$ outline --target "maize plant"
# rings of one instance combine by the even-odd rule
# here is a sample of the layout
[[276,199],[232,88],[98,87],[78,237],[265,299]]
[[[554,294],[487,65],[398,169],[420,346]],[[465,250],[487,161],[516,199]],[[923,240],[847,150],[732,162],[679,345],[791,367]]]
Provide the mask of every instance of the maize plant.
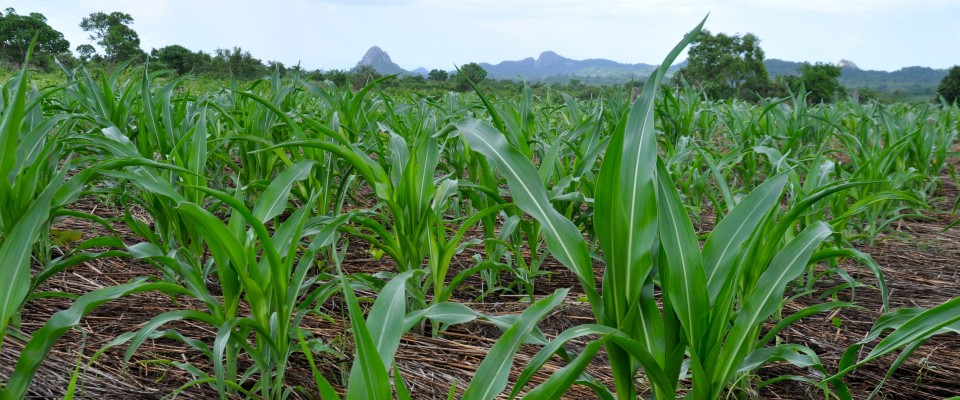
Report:
[[[869,255],[892,236],[908,237],[896,228],[940,210],[957,179],[953,164],[960,114],[957,104],[808,103],[805,88],[755,103],[711,100],[681,79],[663,86],[669,66],[702,29],[706,19],[678,43],[636,94],[631,88],[608,88],[581,99],[541,83],[512,85],[509,92],[471,82],[473,93],[421,93],[398,88],[387,75],[356,90],[279,71],[251,82],[232,81],[194,93],[190,77],[127,63],[107,72],[62,68],[68,80],[53,87],[31,88],[26,67],[2,84],[0,94],[0,350],[15,353],[13,366],[0,365],[0,399],[23,399],[63,335],[93,323],[82,319],[106,302],[148,291],[161,292],[172,304],[128,327],[93,352],[70,356],[78,364],[64,398],[96,383],[84,367],[121,348],[123,361],[176,369],[185,377],[167,396],[189,391],[220,398],[417,399],[404,368],[402,343],[421,334],[456,341],[478,324],[489,324],[472,376],[449,382],[449,398],[484,400],[507,396],[549,400],[571,395],[573,385],[583,385],[599,399],[748,397],[772,383],[797,379],[831,399],[862,397],[845,384],[851,372],[898,353],[872,396],[933,336],[960,333],[960,304],[957,299],[895,310],[885,266]],[[867,335],[825,364],[814,350],[789,340],[784,330],[815,314],[861,307],[864,290],[876,290],[878,317]],[[56,284],[87,272],[72,267],[111,259],[146,267],[128,281],[81,292],[58,291]],[[755,384],[760,367],[785,361],[810,373],[804,376],[780,375]],[[70,300],[47,320],[34,322],[33,307],[52,297]],[[474,298],[513,303],[520,311],[501,314],[462,302]],[[190,357],[141,359],[156,339]],[[565,318],[564,309],[588,306],[593,319]],[[93,228],[65,233],[56,224],[79,221]],[[563,329],[548,330],[542,323],[552,316],[564,321]],[[570,288],[554,276],[572,277],[580,287]],[[849,272],[864,266],[869,276]]]

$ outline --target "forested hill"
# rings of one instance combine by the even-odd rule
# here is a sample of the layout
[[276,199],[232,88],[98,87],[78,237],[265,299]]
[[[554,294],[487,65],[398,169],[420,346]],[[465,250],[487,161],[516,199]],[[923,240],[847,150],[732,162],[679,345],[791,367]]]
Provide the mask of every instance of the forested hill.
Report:
[[[908,97],[919,95],[929,95],[936,92],[936,88],[940,82],[947,74],[947,70],[918,66],[907,67],[891,72],[861,69],[851,62],[841,63],[841,75],[839,79],[841,84],[849,89],[866,88],[875,91],[892,93],[900,91],[903,96]],[[764,61],[768,72],[771,77],[782,75],[799,75],[797,70],[804,63],[775,59],[769,59]]]
[[[496,63],[478,63],[487,73],[488,78],[499,79],[556,82],[564,82],[574,79],[590,84],[610,84],[645,79],[656,66],[652,64],[640,63],[630,64],[600,58],[580,60],[568,58],[551,51],[544,51],[536,58],[530,57],[520,60],[509,60]],[[840,83],[850,89],[866,89],[898,95],[903,98],[931,96],[935,92],[937,85],[947,75],[947,70],[916,66],[903,68],[892,72],[859,69],[852,61],[840,60],[841,72]],[[388,54],[374,45],[356,65],[370,65],[382,74],[402,73],[426,75],[427,70],[422,68],[411,71],[406,71],[391,61]],[[798,70],[804,63],[777,59],[767,59],[764,63],[771,78],[783,75],[799,75]],[[686,62],[673,65],[667,74],[671,74]]]
[[621,81],[645,78],[655,69],[655,65],[641,63],[633,64],[621,63],[605,59],[596,59],[576,60],[564,57],[552,51],[545,51],[535,59],[531,57],[516,61],[504,61],[497,64],[479,63],[488,72],[488,76],[497,79],[513,79],[544,80],[548,81],[575,78],[579,79]]

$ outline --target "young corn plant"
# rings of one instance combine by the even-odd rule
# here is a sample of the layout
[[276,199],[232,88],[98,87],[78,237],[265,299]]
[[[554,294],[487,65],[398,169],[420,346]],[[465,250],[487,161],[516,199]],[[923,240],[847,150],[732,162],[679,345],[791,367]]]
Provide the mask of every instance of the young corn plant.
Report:
[[[3,100],[0,104],[0,145],[0,205],[0,260],[5,260],[0,272],[0,347],[8,333],[13,333],[26,342],[7,381],[0,383],[0,400],[22,399],[41,364],[61,336],[79,323],[81,317],[105,302],[136,292],[162,290],[177,293],[177,288],[140,279],[128,283],[96,290],[76,298],[70,307],[55,314],[39,329],[28,335],[16,330],[17,320],[24,303],[35,296],[58,296],[63,294],[37,292],[39,285],[55,274],[71,266],[98,258],[126,255],[120,251],[86,252],[96,247],[117,247],[119,241],[111,237],[90,239],[77,244],[76,248],[50,260],[50,224],[55,217],[65,215],[89,219],[106,225],[105,221],[92,215],[63,209],[78,198],[87,184],[102,171],[134,165],[138,162],[122,159],[91,165],[67,178],[68,172],[73,168],[68,151],[64,149],[63,136],[75,125],[63,122],[70,116],[64,114],[44,115],[41,111],[41,103],[53,90],[27,95],[27,61],[24,68],[2,87]],[[40,271],[31,277],[31,264],[36,260]]]
[[126,296],[149,291],[158,291],[173,294],[183,294],[180,288],[175,285],[161,282],[152,282],[144,278],[137,278],[127,283],[98,289],[78,297],[69,308],[57,312],[46,321],[43,326],[32,334],[17,360],[15,367],[6,384],[0,384],[0,400],[17,400],[26,398],[29,387],[41,365],[46,357],[60,338],[71,329],[80,324],[81,318],[105,303]]
[[[580,218],[580,205],[588,200],[581,194],[569,189],[586,173],[592,172],[593,167],[602,148],[599,138],[600,123],[595,124],[591,135],[584,135],[583,129],[574,133],[578,136],[585,136],[587,146],[583,147],[585,153],[578,157],[578,169],[573,176],[557,172],[563,170],[562,151],[569,146],[564,145],[565,138],[536,138],[536,132],[546,129],[537,123],[550,118],[535,118],[533,107],[533,93],[529,86],[524,85],[519,103],[501,102],[496,105],[487,98],[479,88],[467,79],[488,112],[494,125],[505,134],[508,141],[530,160],[538,159],[543,161],[540,171],[541,180],[554,184],[550,199],[559,204],[570,202],[565,213],[568,217],[576,216],[587,224],[588,218]],[[536,281],[547,274],[540,267],[550,254],[545,246],[540,220],[520,218],[521,212],[514,207],[506,211],[507,218],[511,223],[510,228],[511,234],[503,235],[507,240],[496,239],[488,232],[485,240],[496,247],[487,246],[488,261],[499,265],[501,260],[501,249],[508,248],[513,254],[513,259],[507,259],[505,266],[513,272],[515,280],[506,289],[519,286],[529,298],[533,298]],[[480,179],[486,194],[500,194],[499,181],[492,177],[490,162],[482,155],[471,155],[479,166]],[[519,250],[524,247],[529,250],[529,261]],[[579,113],[575,104],[572,108],[574,117]],[[492,224],[491,220],[484,224]]]
[[[42,102],[52,91],[38,92],[28,90],[27,71],[25,67],[21,72],[2,85],[0,136],[0,203],[0,245],[8,239],[26,240],[32,246],[37,243],[36,255],[43,266],[48,263],[50,209],[54,207],[52,196],[64,182],[66,173],[72,167],[67,152],[61,140],[70,125],[63,122],[70,116],[61,114],[48,117],[43,114]],[[43,205],[39,207],[47,208],[41,220],[23,220],[38,201]],[[16,238],[11,234],[22,221],[22,225],[36,225],[29,237]],[[20,267],[11,267],[7,271],[17,271]],[[58,165],[61,160],[66,160],[63,166]]]
[[[903,308],[883,315],[876,320],[868,336],[849,347],[839,361],[838,372],[825,378],[817,384],[823,388],[830,386],[843,387],[843,378],[856,369],[889,354],[893,354],[902,349],[877,387],[869,394],[868,399],[875,397],[880,391],[883,385],[910,356],[933,336],[948,334],[960,334],[960,298],[954,298],[930,309],[918,308]],[[875,345],[865,356],[861,357],[864,346],[876,340],[888,330],[893,330]],[[837,398],[844,400],[854,399],[849,391],[837,391]]]
[[[617,127],[605,152],[597,185],[594,224],[605,264],[602,295],[595,286],[590,251],[579,230],[552,207],[535,167],[496,128],[481,120],[465,119],[456,126],[472,149],[493,160],[506,179],[517,206],[542,223],[550,252],[577,275],[598,323],[575,327],[561,334],[530,363],[514,387],[515,396],[537,369],[568,340],[586,335],[600,335],[563,369],[527,394],[536,398],[553,398],[577,381],[600,347],[606,348],[615,380],[614,392],[618,398],[635,398],[638,393],[635,374],[641,367],[652,386],[652,398],[674,398],[681,389],[691,399],[717,399],[741,376],[758,367],[778,353],[790,352],[804,358],[808,366],[822,367],[807,349],[797,346],[763,347],[793,319],[759,339],[763,323],[780,308],[786,286],[802,272],[824,240],[834,234],[829,225],[821,222],[810,226],[798,234],[788,231],[814,199],[782,212],[778,205],[789,177],[784,174],[772,176],[743,198],[709,235],[702,249],[674,184],[657,154],[653,115],[655,94],[667,66],[700,31],[703,21],[668,54],[661,68],[649,78],[639,99]],[[800,316],[842,305],[835,303],[802,310]],[[612,396],[607,387],[591,385],[600,397]],[[681,388],[678,383],[689,373],[691,387]],[[659,287],[663,301],[661,307],[654,294]]]
[[[421,269],[426,261],[429,274],[422,283],[410,286],[410,301],[418,308],[424,308],[431,304],[449,299],[456,284],[480,270],[492,267],[486,265],[461,272],[447,284],[447,276],[452,258],[463,249],[461,242],[470,228],[485,217],[505,208],[502,204],[485,208],[459,223],[460,227],[450,235],[450,225],[456,223],[444,217],[450,206],[450,200],[458,191],[458,181],[444,177],[437,179],[435,175],[441,154],[441,141],[447,134],[443,131],[437,131],[435,125],[429,124],[410,136],[411,143],[403,136],[388,130],[389,143],[386,147],[390,152],[380,153],[376,161],[332,130],[321,130],[323,134],[337,138],[334,142],[316,139],[293,141],[280,144],[274,148],[295,148],[333,153],[354,169],[373,190],[375,195],[383,204],[383,209],[358,212],[351,219],[360,229],[345,225],[342,229],[353,236],[361,239],[387,254],[396,264],[399,273]],[[432,290],[432,299],[426,296]],[[323,155],[315,151],[312,156]]]
[[147,95],[141,91],[148,85],[138,82],[142,79],[152,80],[158,76],[163,75],[166,71],[156,71],[149,74],[140,72],[140,67],[126,77],[126,65],[118,65],[110,74],[102,70],[98,79],[83,67],[73,70],[63,69],[70,83],[65,90],[60,104],[63,108],[83,120],[82,127],[94,132],[104,128],[113,127],[133,141],[143,158],[154,159],[154,150],[159,149],[162,144],[156,141],[164,138],[153,137],[138,128],[135,123],[139,108],[143,105],[137,100]]
[[[130,250],[137,257],[162,266],[165,270],[176,272],[183,292],[207,304],[207,310],[174,310],[157,315],[134,335],[126,335],[110,345],[131,341],[125,356],[128,360],[146,339],[157,335],[157,329],[176,320],[191,320],[212,326],[217,332],[213,347],[177,334],[171,337],[211,357],[215,368],[213,374],[202,374],[188,385],[209,384],[215,386],[222,398],[237,391],[255,393],[264,398],[284,398],[289,389],[285,385],[286,364],[291,354],[298,351],[296,329],[304,315],[313,311],[314,302],[325,297],[330,285],[313,288],[318,276],[310,276],[319,251],[333,242],[338,224],[343,223],[345,218],[312,217],[313,207],[301,207],[284,220],[274,220],[287,210],[291,187],[309,176],[313,161],[303,160],[277,175],[250,209],[244,204],[241,193],[232,195],[202,187],[197,188],[233,209],[226,223],[200,205],[183,200],[178,201],[175,209],[182,219],[196,226],[212,258],[212,266],[199,266],[200,255],[183,248],[168,253],[149,243],[132,246]],[[208,271],[215,271],[222,294],[211,293],[206,285]],[[241,352],[252,359],[253,365],[245,371],[239,371],[238,358]],[[243,315],[240,311],[241,301],[249,307],[249,315]],[[265,221],[277,221],[271,234]],[[188,372],[197,373],[199,369],[191,368]]]
[[[301,139],[299,126],[293,126],[286,115],[296,108],[297,93],[292,86],[281,85],[279,76],[275,73],[271,80],[259,80],[251,84],[248,89],[237,87],[237,82],[218,106],[224,119],[231,130],[225,137],[236,150],[235,155],[240,161],[235,172],[239,174],[239,185],[257,185],[269,180],[279,170],[293,163],[283,151],[264,151],[272,145],[293,139]],[[261,88],[258,92],[253,89],[270,84],[270,88]]]
[[[74,125],[66,114],[45,115],[42,110],[43,101],[58,88],[28,94],[27,68],[26,67],[2,86],[3,101],[0,105],[0,147],[0,215],[0,254],[7,263],[0,270],[0,339],[5,337],[11,324],[16,325],[19,313],[23,305],[42,282],[59,271],[90,259],[106,255],[83,252],[88,249],[109,244],[109,239],[100,240],[92,239],[77,244],[75,251],[53,259],[50,225],[56,217],[67,215],[103,223],[98,217],[64,209],[79,197],[85,186],[101,172],[138,163],[127,159],[119,159],[87,165],[83,161],[84,169],[68,177],[75,164],[70,150],[64,143]],[[31,265],[35,261],[40,271],[31,278]]]
[[[461,141],[455,141],[447,140],[448,155],[446,159],[460,161],[452,165],[458,168],[452,174],[463,174],[459,180],[461,187],[467,189],[462,192],[463,197],[469,200],[471,206],[477,209],[484,209],[502,204],[509,204],[501,196],[499,185],[500,181],[495,175],[493,166],[485,157],[469,150],[468,146]],[[502,265],[508,269],[512,268],[512,251],[508,253],[506,245],[497,241],[505,242],[514,235],[521,218],[514,212],[510,215],[502,211],[503,223],[499,225],[497,215],[485,215],[480,222],[483,231],[484,243],[484,255],[483,260],[477,259],[478,263],[486,261]],[[506,290],[500,278],[498,271],[491,269],[480,272],[485,288],[481,296],[495,291]]]
[[[562,289],[534,303],[518,316],[484,316],[459,303],[438,303],[419,310],[407,310],[404,299],[407,295],[405,287],[410,280],[416,281],[423,270],[412,270],[395,275],[381,290],[365,320],[352,286],[338,266],[340,284],[348,308],[351,330],[355,345],[355,355],[346,386],[346,399],[397,399],[408,400],[412,398],[394,362],[402,336],[425,319],[446,324],[458,324],[480,319],[494,324],[504,332],[478,367],[473,379],[467,384],[462,398],[468,400],[491,400],[506,388],[516,354],[523,344],[545,344],[543,335],[536,324],[562,303],[567,293],[567,289]],[[305,342],[301,338],[301,345],[311,367],[320,397],[324,400],[338,400],[342,398],[327,378],[321,374]],[[393,370],[393,385],[389,380]]]

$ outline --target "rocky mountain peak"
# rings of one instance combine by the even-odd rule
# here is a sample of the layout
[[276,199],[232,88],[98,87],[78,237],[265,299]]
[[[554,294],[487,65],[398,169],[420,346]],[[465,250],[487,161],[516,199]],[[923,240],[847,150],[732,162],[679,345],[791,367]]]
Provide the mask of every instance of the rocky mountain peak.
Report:
[[357,67],[364,66],[371,66],[382,74],[392,74],[405,72],[405,70],[391,60],[389,54],[377,46],[372,46],[364,55],[361,60],[357,63]]
[[860,68],[853,62],[849,60],[843,59],[841,59],[836,65],[840,68],[848,68],[854,70],[860,70]]
[[554,64],[568,60],[563,57],[552,51],[543,51],[537,59],[537,63],[543,65],[547,65]]
[[366,53],[358,63],[358,65],[372,65],[378,61],[384,61],[391,62],[389,55],[377,46],[373,46],[368,49]]

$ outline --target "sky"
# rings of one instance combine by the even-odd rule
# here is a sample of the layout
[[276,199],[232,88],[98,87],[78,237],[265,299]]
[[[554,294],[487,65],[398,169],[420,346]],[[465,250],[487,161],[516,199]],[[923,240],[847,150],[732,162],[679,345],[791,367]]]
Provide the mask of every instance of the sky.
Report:
[[240,47],[264,61],[273,60],[310,69],[348,69],[354,67],[370,46],[379,46],[400,66],[409,70],[419,67],[445,69],[471,62],[496,62],[534,57],[547,49],[571,59],[604,58],[626,63],[658,64],[671,48],[709,12],[705,30],[730,34],[752,33],[759,37],[767,59],[835,63],[844,58],[864,69],[891,71],[917,65],[944,69],[960,63],[960,0],[515,0],[191,0],[5,0],[0,8],[14,7],[21,16],[35,11],[44,14],[52,27],[64,33],[72,48],[91,41],[79,27],[80,20],[91,13],[119,11],[131,14],[144,51],[175,44],[209,53],[218,48]]

